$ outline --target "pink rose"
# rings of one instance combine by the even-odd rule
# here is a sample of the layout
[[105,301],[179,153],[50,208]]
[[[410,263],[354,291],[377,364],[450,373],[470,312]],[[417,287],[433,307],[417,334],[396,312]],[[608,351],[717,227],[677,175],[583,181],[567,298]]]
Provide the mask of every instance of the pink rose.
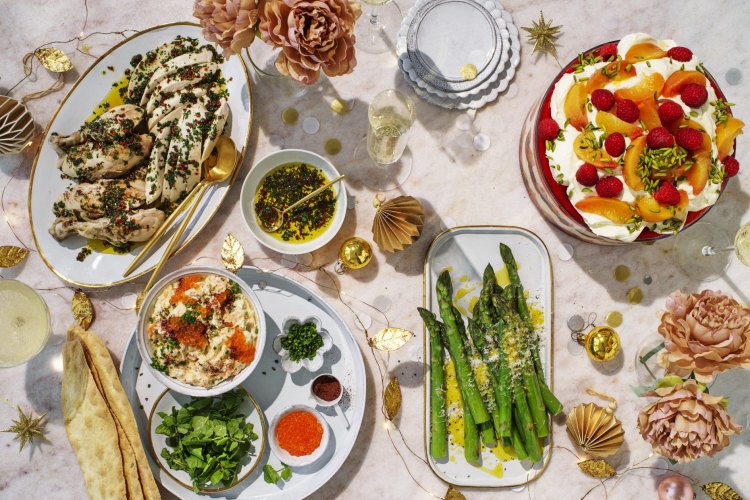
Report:
[[256,0],[195,0],[193,15],[200,20],[204,35],[208,40],[216,43],[223,48],[223,55],[227,57],[238,53],[244,48],[249,47],[255,37],[255,29],[258,22],[259,7]]

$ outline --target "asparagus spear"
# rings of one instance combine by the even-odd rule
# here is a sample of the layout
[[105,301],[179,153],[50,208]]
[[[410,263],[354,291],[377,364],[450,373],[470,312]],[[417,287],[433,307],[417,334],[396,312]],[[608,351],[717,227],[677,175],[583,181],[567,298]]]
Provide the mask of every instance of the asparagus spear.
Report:
[[[490,420],[490,416],[485,406],[472,372],[453,311],[452,300],[452,284],[448,271],[443,271],[437,282],[436,288],[441,317],[445,326],[445,335],[449,353],[454,362],[456,370],[456,376],[459,388],[465,397],[467,405],[476,424],[481,424]],[[434,314],[431,319],[434,320]]]
[[487,394],[483,394],[490,412],[492,420],[493,436],[496,433],[498,437],[502,437],[502,423],[498,400],[500,393],[500,383],[498,366],[496,360],[492,360],[490,348],[486,344],[483,333],[472,319],[468,319],[468,330],[471,336],[476,353],[486,365],[487,369],[487,375],[489,380],[490,390]]
[[532,419],[524,390],[519,379],[513,380],[513,401],[514,407],[517,412],[517,418],[520,430],[523,437],[525,450],[527,451],[529,460],[536,462],[541,459],[541,450],[538,439]]
[[517,420],[514,416],[511,435],[511,440],[512,446],[518,456],[519,460],[524,460],[528,458],[528,455],[526,451],[524,446],[522,437],[517,425],[516,420]]
[[471,412],[463,392],[461,392],[461,395],[463,407],[464,429],[464,455],[467,462],[478,465],[480,452],[480,441],[477,426]]
[[[508,437],[511,433],[511,409],[512,403],[510,367],[506,358],[505,353],[501,350],[499,357],[499,363],[498,373],[500,381],[500,391],[498,395],[498,400],[501,426],[500,437]],[[498,344],[502,346],[502,342],[505,325],[504,321],[499,320],[496,327],[495,333]]]
[[[445,401],[444,349],[441,337],[445,326],[436,321],[432,322],[425,321],[428,329],[430,341],[430,406],[431,410],[430,431],[430,454],[435,459],[441,459],[446,457],[448,453],[447,444],[447,435]],[[424,309],[418,308],[422,317]]]
[[[526,324],[532,333],[533,331],[533,325],[523,291],[522,285],[518,273],[517,265],[511,250],[506,244],[499,243],[501,257],[507,268],[509,277],[512,284],[520,288],[520,293],[517,294],[516,301],[516,307],[521,318]],[[545,378],[538,348],[538,342],[533,342],[532,353],[532,357],[537,375],[540,392],[546,408],[554,415],[561,413],[563,409],[562,405],[545,383]]]

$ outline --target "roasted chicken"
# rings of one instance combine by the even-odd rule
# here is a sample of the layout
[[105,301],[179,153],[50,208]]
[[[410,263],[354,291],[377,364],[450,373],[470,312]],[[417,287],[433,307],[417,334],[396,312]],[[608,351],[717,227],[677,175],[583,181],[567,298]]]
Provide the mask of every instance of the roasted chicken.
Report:
[[124,246],[131,242],[140,242],[147,241],[161,225],[165,219],[165,213],[158,209],[152,208],[124,212],[113,218],[105,217],[90,221],[80,221],[74,217],[58,217],[53,223],[49,230],[50,234],[58,240],[62,240],[73,234],[77,234],[89,239],[98,239],[106,241],[115,246],[120,247]]

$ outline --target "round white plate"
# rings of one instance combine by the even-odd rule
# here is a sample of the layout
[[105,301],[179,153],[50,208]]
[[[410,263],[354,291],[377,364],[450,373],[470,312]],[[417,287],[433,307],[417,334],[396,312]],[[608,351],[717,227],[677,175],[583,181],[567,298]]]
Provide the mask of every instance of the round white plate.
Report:
[[270,154],[258,162],[250,171],[243,183],[240,199],[243,216],[252,234],[261,244],[280,253],[294,255],[307,253],[319,249],[333,239],[343,224],[346,215],[347,201],[346,189],[343,180],[332,186],[336,197],[336,206],[333,219],[328,227],[323,233],[313,240],[297,243],[292,243],[279,240],[267,233],[260,227],[255,213],[254,202],[255,195],[262,181],[268,173],[280,166],[292,163],[306,163],[321,170],[328,180],[332,180],[340,175],[337,169],[326,159],[321,156],[309,151],[296,149],[285,149]]
[[[179,409],[187,405],[194,398],[169,390],[165,390],[154,405],[149,418],[149,449],[151,453],[157,460],[162,470],[175,481],[192,493],[192,484],[189,474],[185,471],[172,469],[161,455],[161,450],[167,448],[172,452],[172,448],[167,446],[167,436],[155,432],[164,419],[157,413],[163,412],[171,416],[173,407]],[[248,392],[243,390],[246,396],[238,410],[240,414],[247,415],[245,422],[252,424],[254,433],[259,437],[252,444],[251,452],[240,461],[241,467],[237,477],[238,484],[245,480],[257,468],[266,448],[266,423],[259,406],[255,400]],[[220,484],[203,490],[207,492],[218,492],[228,489]]]
[[[106,287],[133,280],[152,269],[158,262],[181,218],[178,218],[153,251],[130,276],[124,278],[123,273],[140,251],[141,246],[135,246],[130,252],[122,254],[93,252],[81,263],[75,258],[88,241],[84,237],[72,236],[59,243],[47,232],[55,218],[52,209],[52,203],[73,181],[62,179],[57,166],[58,154],[48,140],[50,132],[67,134],[77,130],[110,90],[113,83],[122,77],[134,55],[143,54],[180,35],[199,39],[202,44],[209,43],[202,37],[199,25],[190,23],[175,23],[169,25],[159,26],[140,32],[119,43],[92,64],[73,86],[61,103],[46,129],[32,169],[29,192],[29,211],[34,240],[41,257],[50,269],[63,279],[75,285],[87,287]],[[251,130],[251,113],[250,80],[245,64],[240,57],[233,57],[221,64],[229,96],[230,115],[227,124],[227,131],[240,151],[238,162],[242,162]],[[215,214],[234,180],[234,176],[207,191],[178,248],[182,249],[193,239]]]
[[[315,407],[327,422],[331,433],[330,443],[325,453],[315,464],[295,469],[291,480],[279,485],[264,483],[262,467],[269,462],[275,469],[281,468],[281,462],[267,447],[257,467],[245,481],[213,498],[267,499],[301,499],[311,494],[326,483],[345,462],[356,441],[364,414],[366,395],[365,369],[361,353],[352,333],[339,315],[318,295],[289,278],[251,268],[242,268],[236,275],[252,287],[258,298],[265,314],[268,339],[272,339],[280,333],[283,321],[291,310],[303,317],[316,316],[333,338],[333,347],[325,356],[323,367],[316,373],[301,371],[295,374],[288,374],[281,369],[279,358],[273,350],[271,341],[266,342],[259,366],[242,385],[253,395],[266,419],[266,424],[287,407],[300,403]],[[148,443],[148,418],[157,399],[165,388],[144,366],[133,334],[126,348],[120,365],[121,381],[135,415],[142,441]],[[311,384],[316,375],[330,373],[340,380],[344,393],[338,408],[316,406],[311,394]],[[150,464],[156,479],[168,490],[178,495],[183,499],[198,500],[206,497],[189,491],[160,469],[152,455],[148,453]]]
[[[468,90],[479,85],[493,74],[500,61],[504,46],[501,26],[496,23],[490,11],[473,0],[434,0],[421,6],[412,19],[407,34],[407,55],[419,77],[439,89],[449,92],[459,92]],[[476,67],[477,75],[472,79],[467,79],[462,73],[462,69],[467,63]]]
[[432,104],[448,109],[457,109],[461,110],[472,109],[479,109],[487,104],[496,100],[498,96],[508,88],[515,75],[515,70],[520,61],[520,52],[521,48],[518,29],[514,26],[511,14],[503,10],[501,16],[505,23],[509,32],[509,53],[502,69],[497,75],[497,79],[487,86],[481,88],[481,92],[467,96],[456,98],[456,94],[447,94],[429,86],[422,80],[414,81],[413,75],[408,66],[408,61],[404,61],[404,57],[399,57],[399,65],[406,78],[407,83],[412,87],[416,94]]

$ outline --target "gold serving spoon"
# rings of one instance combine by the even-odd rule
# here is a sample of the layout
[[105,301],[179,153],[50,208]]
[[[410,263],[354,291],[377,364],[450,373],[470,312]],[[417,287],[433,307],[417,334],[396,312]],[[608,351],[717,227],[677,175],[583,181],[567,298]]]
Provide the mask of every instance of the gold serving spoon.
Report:
[[258,217],[259,225],[264,231],[271,233],[276,231],[282,227],[286,213],[290,211],[313,198],[340,181],[346,176],[344,175],[340,175],[297,201],[291,205],[282,210],[272,206],[267,207],[274,215],[269,218],[271,220],[263,220]]
[[228,136],[220,136],[216,142],[217,157],[215,165],[208,170],[204,178],[196,188],[194,198],[195,200],[183,220],[170,240],[166,249],[146,285],[136,300],[136,311],[139,311],[144,298],[157,279],[160,273],[173,252],[190,222],[207,188],[212,184],[221,182],[230,177],[236,167],[236,149],[233,141]]

